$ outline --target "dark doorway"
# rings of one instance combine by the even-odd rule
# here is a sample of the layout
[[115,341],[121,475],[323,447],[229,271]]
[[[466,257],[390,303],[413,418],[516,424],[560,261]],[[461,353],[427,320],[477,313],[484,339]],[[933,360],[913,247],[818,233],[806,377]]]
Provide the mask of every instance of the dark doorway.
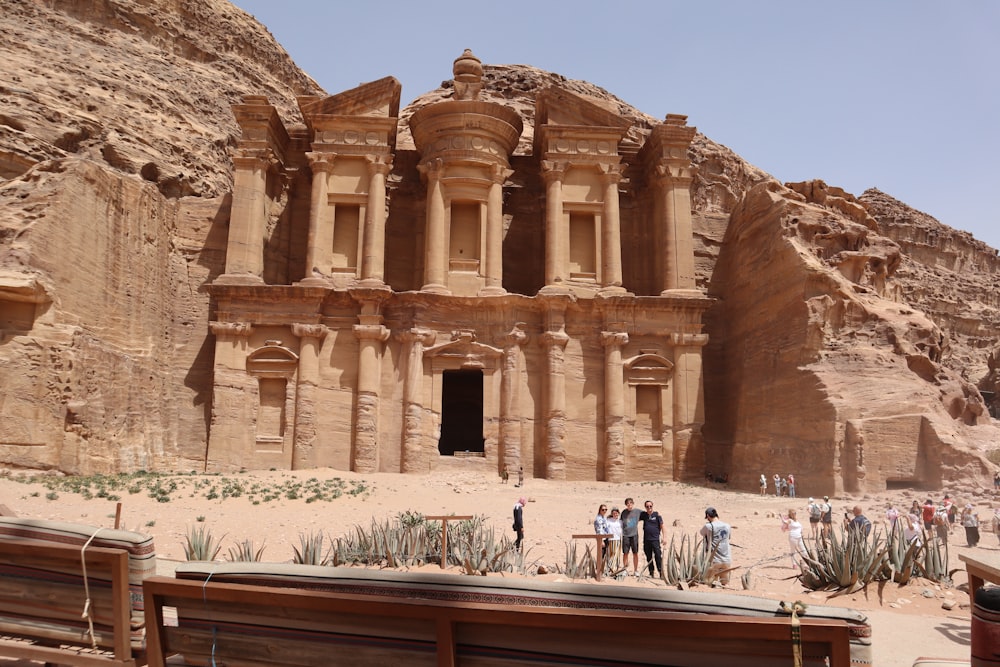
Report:
[[484,453],[483,422],[483,372],[478,370],[444,370],[442,376],[442,410],[441,435],[439,443],[439,451],[441,455],[453,455],[457,452]]

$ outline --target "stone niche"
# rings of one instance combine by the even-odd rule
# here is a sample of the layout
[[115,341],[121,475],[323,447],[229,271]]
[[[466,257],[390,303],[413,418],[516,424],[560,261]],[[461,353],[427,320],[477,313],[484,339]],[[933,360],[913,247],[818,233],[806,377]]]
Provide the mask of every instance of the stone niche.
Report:
[[299,98],[304,126],[286,126],[265,97],[251,96],[233,110],[244,134],[238,144],[225,271],[208,287],[216,304],[214,392],[208,451],[208,469],[330,467],[353,470],[416,473],[451,467],[517,471],[552,479],[609,480],[700,479],[703,473],[702,315],[711,302],[694,285],[688,147],[696,130],[671,114],[645,145],[621,148],[631,122],[584,96],[554,86],[537,94],[533,153],[516,154],[524,123],[516,109],[483,99],[482,63],[468,50],[454,62],[453,97],[418,109],[408,121],[415,148],[396,147],[400,86],[391,76],[327,98]]

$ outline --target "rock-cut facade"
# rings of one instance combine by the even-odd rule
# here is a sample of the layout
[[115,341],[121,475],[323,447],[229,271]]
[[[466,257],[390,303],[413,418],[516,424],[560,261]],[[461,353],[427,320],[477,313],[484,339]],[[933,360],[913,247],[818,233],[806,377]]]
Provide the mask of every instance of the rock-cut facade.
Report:
[[249,96],[233,109],[242,133],[233,160],[235,170],[224,272],[212,277],[214,356],[212,412],[207,457],[208,470],[334,468],[362,472],[421,473],[453,465],[552,479],[624,481],[701,478],[705,469],[702,353],[707,340],[701,319],[711,302],[696,285],[692,233],[690,144],[696,133],[683,116],[669,115],[638,143],[626,136],[632,121],[593,99],[554,85],[536,94],[530,151],[518,149],[525,123],[516,108],[480,98],[484,83],[481,62],[468,50],[454,62],[453,96],[421,107],[407,121],[412,147],[400,143],[400,84],[391,76],[329,97],[299,97],[302,124],[286,123],[265,96]]

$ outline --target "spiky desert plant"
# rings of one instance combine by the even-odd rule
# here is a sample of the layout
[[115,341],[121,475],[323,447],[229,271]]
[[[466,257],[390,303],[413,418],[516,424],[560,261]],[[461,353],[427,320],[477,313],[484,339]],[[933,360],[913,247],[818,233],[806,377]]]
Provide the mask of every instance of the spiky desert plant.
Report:
[[447,562],[460,564],[464,573],[484,575],[491,572],[513,572],[524,568],[524,553],[515,549],[513,540],[505,535],[497,537],[495,527],[486,523],[486,516],[480,515],[456,524],[449,532],[448,554],[441,555]]
[[221,550],[221,539],[217,542],[211,532],[206,526],[202,525],[189,528],[185,540],[184,549],[186,560],[191,561],[213,561],[218,555]]
[[318,532],[312,533],[299,533],[299,541],[301,549],[297,547],[293,547],[294,553],[293,562],[297,564],[320,565],[326,565],[328,560],[323,557],[323,546],[325,539],[322,532]]
[[258,549],[252,539],[245,539],[233,546],[229,548],[227,560],[231,562],[260,562],[266,545],[262,544]]
[[596,578],[597,569],[596,560],[590,545],[586,545],[582,553],[580,553],[576,542],[567,542],[566,545],[564,565],[556,568],[571,578]]
[[805,587],[814,590],[834,590],[836,595],[853,593],[863,588],[873,581],[883,579],[888,571],[886,549],[878,528],[865,535],[862,531],[840,528],[832,532],[828,540],[816,540],[811,548],[807,546],[807,555],[802,556],[803,564],[798,578]]
[[666,551],[663,555],[663,565],[661,577],[668,584],[674,586],[702,583],[711,583],[708,574],[715,552],[704,548],[701,537],[682,536],[678,544],[673,535]]

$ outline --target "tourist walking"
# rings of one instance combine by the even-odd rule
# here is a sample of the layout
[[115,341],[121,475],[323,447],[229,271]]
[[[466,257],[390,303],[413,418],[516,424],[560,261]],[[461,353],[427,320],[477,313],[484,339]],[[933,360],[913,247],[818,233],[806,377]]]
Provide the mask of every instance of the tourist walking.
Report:
[[501,475],[502,483],[507,484],[509,480],[509,470],[507,465],[505,464],[502,471]]
[[661,544],[665,538],[663,531],[664,522],[662,516],[653,509],[653,501],[647,500],[644,504],[645,511],[640,514],[640,520],[643,524],[643,546],[650,576],[654,576],[654,564],[657,576],[662,576],[662,549]]
[[795,479],[793,474],[789,474],[787,478],[788,486],[789,498],[796,498],[796,490]]
[[803,558],[809,556],[804,544],[803,537],[803,528],[801,523],[797,521],[797,514],[795,509],[789,509],[786,517],[781,517],[782,525],[782,530],[788,533],[788,538],[792,563],[792,568],[799,568],[800,564],[797,558]]
[[639,549],[638,534],[638,527],[641,511],[634,507],[634,499],[630,497],[625,499],[625,509],[621,514],[623,556],[627,568],[628,555],[631,551],[633,564],[632,574],[637,576],[638,572],[638,553]]
[[898,510],[894,506],[894,504],[890,502],[887,507],[885,514],[886,520],[890,534],[895,532],[899,514]]
[[774,487],[774,492],[776,497],[780,497],[781,491],[781,479],[778,474],[774,474],[772,479]]
[[762,496],[766,495],[767,487],[767,479],[765,474],[761,472],[760,479],[760,495]]
[[526,499],[522,497],[514,504],[513,511],[513,529],[517,536],[514,546],[517,551],[522,550],[522,543],[524,535],[523,512],[524,505],[526,504]]
[[977,547],[980,539],[979,528],[979,519],[978,514],[974,509],[972,504],[967,504],[962,512],[960,520],[966,532],[967,543],[969,547]]
[[714,586],[717,582],[725,587],[729,582],[732,568],[731,563],[730,542],[731,526],[720,520],[717,510],[711,506],[705,509],[705,522],[700,531],[704,539],[704,553],[709,553],[712,563],[707,572],[707,581]]
[[845,512],[845,526],[849,532],[854,532],[861,537],[867,538],[871,534],[872,525],[869,519],[863,515],[863,511],[860,505],[855,505],[852,510],[853,517],[849,517]]
[[922,508],[921,513],[924,529],[930,531],[933,527],[933,520],[936,512],[936,508],[933,502],[930,498],[927,498]]
[[519,466],[518,473],[518,480],[516,486],[519,487],[523,487],[524,481],[524,473],[523,466]]
[[829,538],[832,534],[832,505],[829,501],[829,496],[824,496],[823,502],[820,506],[821,512],[822,536],[825,538]]

